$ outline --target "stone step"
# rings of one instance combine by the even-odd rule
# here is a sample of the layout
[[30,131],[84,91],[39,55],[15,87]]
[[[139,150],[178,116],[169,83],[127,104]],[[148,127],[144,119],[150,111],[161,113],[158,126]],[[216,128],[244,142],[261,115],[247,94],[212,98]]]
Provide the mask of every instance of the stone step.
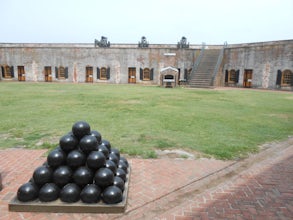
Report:
[[196,71],[192,73],[191,78],[189,83],[190,87],[209,88],[211,87],[212,76],[217,63],[220,50],[212,49],[211,50],[207,49],[204,52]]

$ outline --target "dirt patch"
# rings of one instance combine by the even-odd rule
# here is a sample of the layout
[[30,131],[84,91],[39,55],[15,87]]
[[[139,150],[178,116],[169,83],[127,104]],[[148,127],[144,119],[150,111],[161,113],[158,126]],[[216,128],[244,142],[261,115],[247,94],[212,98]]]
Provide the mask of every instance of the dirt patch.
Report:
[[5,140],[11,137],[11,135],[10,134],[6,134],[2,133],[4,134],[0,134],[0,138]]
[[159,159],[160,158],[174,158],[189,159],[193,159],[198,158],[192,153],[190,153],[184,150],[180,149],[174,149],[172,150],[157,150],[155,151]]
[[287,114],[268,114],[269,117],[274,117],[284,119],[288,119],[289,117],[289,115]]

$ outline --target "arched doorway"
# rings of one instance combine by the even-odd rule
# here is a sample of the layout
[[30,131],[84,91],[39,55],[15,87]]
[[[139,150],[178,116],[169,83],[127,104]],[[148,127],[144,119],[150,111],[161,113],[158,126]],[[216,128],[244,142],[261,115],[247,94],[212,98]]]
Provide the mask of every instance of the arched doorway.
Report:
[[173,88],[173,87],[177,86],[178,82],[178,69],[177,69],[173,67],[169,66],[169,67],[162,68],[160,72],[160,85],[163,87],[169,88]]

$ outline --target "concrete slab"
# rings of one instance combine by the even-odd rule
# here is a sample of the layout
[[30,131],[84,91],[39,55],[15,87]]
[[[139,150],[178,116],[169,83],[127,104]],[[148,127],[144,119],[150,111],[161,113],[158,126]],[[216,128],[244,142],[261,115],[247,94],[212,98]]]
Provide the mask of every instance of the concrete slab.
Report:
[[121,203],[115,204],[107,204],[101,201],[95,204],[87,204],[80,201],[75,203],[67,203],[63,202],[59,199],[55,201],[51,202],[42,202],[38,200],[33,201],[29,202],[20,202],[15,196],[8,205],[9,207],[9,211],[24,212],[42,212],[65,213],[123,213],[126,209],[128,196],[130,177],[131,170],[130,166],[129,166],[126,178],[127,180],[125,183],[125,188],[123,192],[123,199]]

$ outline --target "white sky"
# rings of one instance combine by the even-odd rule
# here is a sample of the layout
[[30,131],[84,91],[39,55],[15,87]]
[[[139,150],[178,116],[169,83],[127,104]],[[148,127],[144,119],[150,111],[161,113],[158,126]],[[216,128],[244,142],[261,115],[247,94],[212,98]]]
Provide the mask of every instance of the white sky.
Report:
[[169,43],[176,44],[184,35],[191,44],[200,44],[204,42],[208,44],[221,44],[226,41],[230,43],[243,43],[293,39],[293,0],[171,0],[94,0],[0,0],[0,42],[21,43],[93,43],[95,38],[100,40],[101,36],[106,36],[111,43],[137,43],[145,35],[150,44]]

